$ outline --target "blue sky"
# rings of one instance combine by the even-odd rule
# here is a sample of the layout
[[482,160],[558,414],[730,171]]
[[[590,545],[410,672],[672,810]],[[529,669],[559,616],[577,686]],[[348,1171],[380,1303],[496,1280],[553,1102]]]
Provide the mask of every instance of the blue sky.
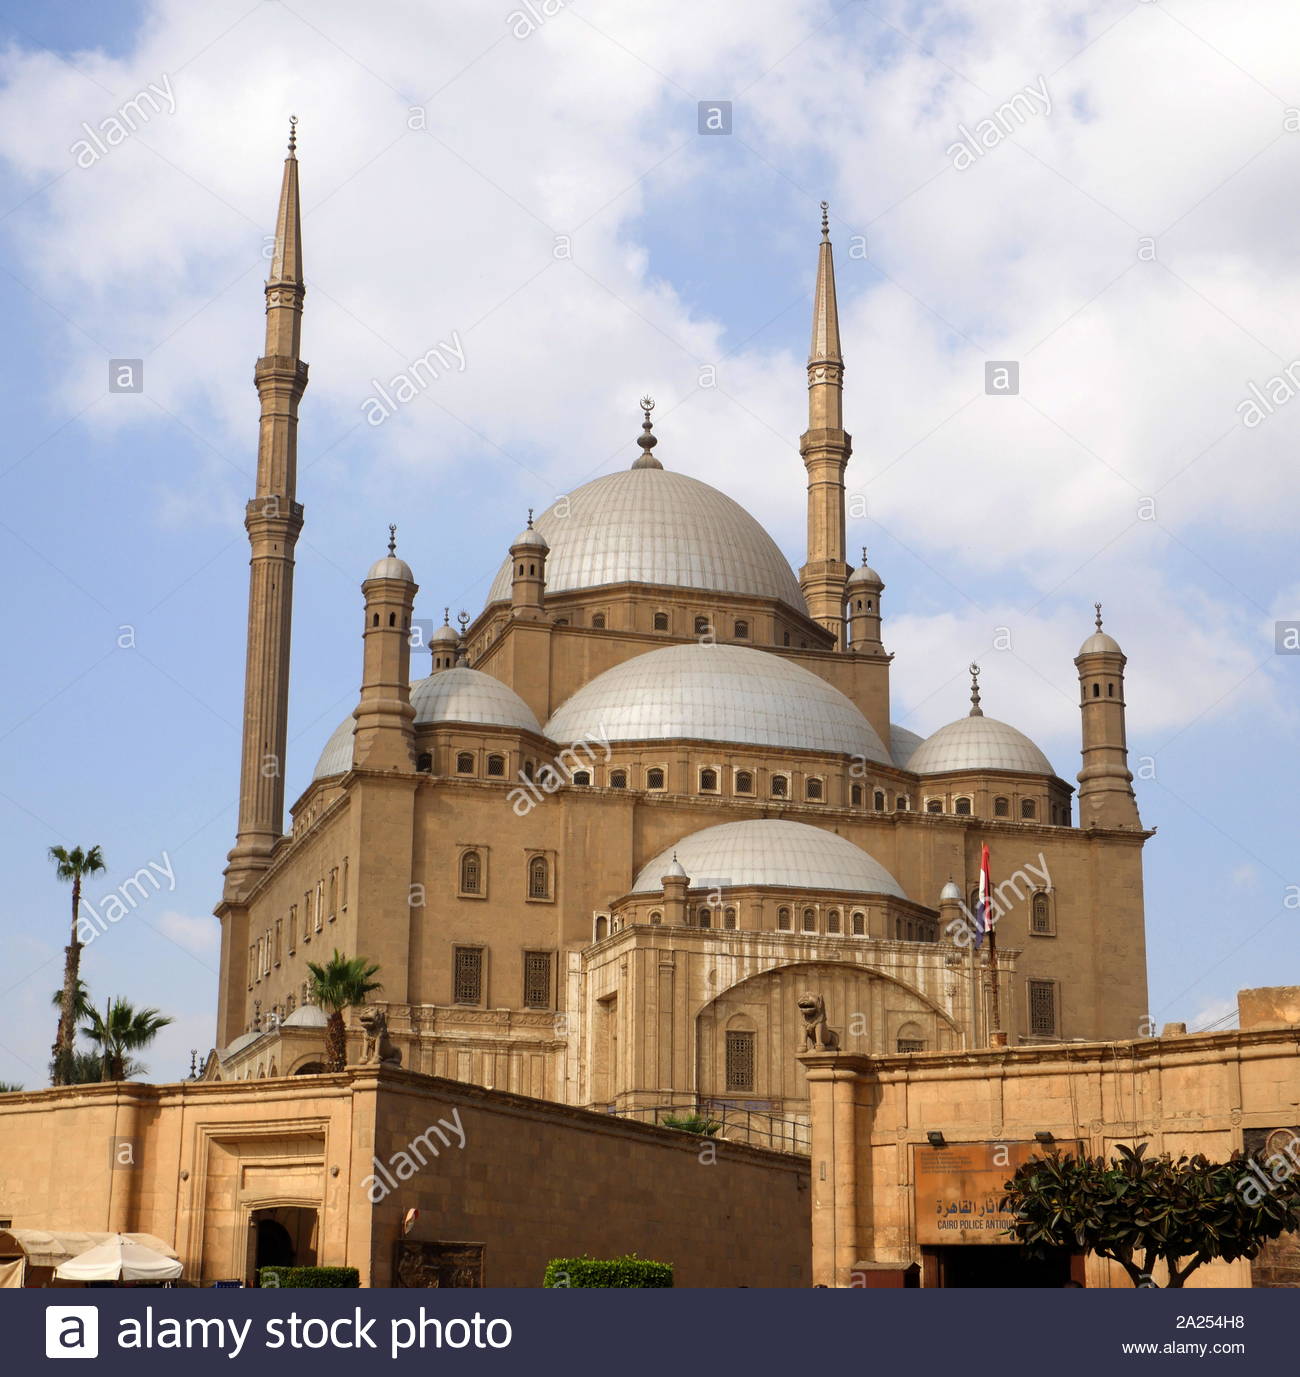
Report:
[[[1300,614],[1294,547],[1298,403],[1246,428],[1238,403],[1298,356],[1297,139],[1288,126],[1297,17],[1281,3],[1226,16],[1209,3],[877,6],[574,3],[517,39],[505,5],[394,6],[383,24],[344,4],[160,3],[0,10],[0,302],[7,322],[0,556],[12,595],[5,717],[2,1079],[42,1083],[68,905],[44,854],[50,843],[101,843],[112,866],[92,900],[164,854],[177,878],[87,951],[90,986],[176,1015],[149,1062],[157,1077],[179,1076],[211,1043],[220,872],[234,833],[247,564],[242,512],[254,469],[265,237],[271,230],[288,112],[300,115],[308,282],[299,495],[308,513],[297,565],[289,797],[358,689],[357,587],[393,519],[421,586],[420,615],[477,608],[524,510],[632,459],[642,392],[655,393],[662,461],[726,489],[763,520],[797,568],[803,557],[803,364],[820,197],[831,200],[855,453],[848,486],[866,507],[849,532],[883,574],[897,716],[924,734],[965,710],[967,662],[984,664],[984,709],[1029,731],[1068,780],[1079,768],[1073,655],[1098,598],[1129,657],[1130,751],[1153,761],[1138,797],[1144,820],[1152,1016],[1204,1024],[1228,1015],[1237,988],[1297,980],[1292,814],[1296,659],[1273,655],[1273,622]],[[361,419],[372,378],[386,379],[456,331],[467,362],[379,428]],[[75,141],[152,85],[175,96],[90,168],[75,165]],[[1013,118],[972,168],[957,170],[951,145],[1041,78],[1052,108]],[[1020,360],[1020,398],[983,396],[984,360]],[[734,100],[732,136],[696,135],[698,100]],[[108,358],[144,358],[144,393],[109,395]]]

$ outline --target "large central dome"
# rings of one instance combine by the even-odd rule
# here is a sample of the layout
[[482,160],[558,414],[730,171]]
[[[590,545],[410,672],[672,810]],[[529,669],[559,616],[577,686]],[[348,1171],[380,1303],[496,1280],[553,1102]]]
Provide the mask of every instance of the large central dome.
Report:
[[871,724],[849,698],[812,672],[773,653],[730,645],[691,644],[670,646],[638,656],[597,676],[563,704],[546,725],[546,736],[565,744],[586,740],[628,741],[688,739],[750,744],[857,756],[888,764],[889,755]]
[[[555,593],[631,582],[773,598],[806,615],[806,603],[791,567],[764,528],[735,501],[709,485],[682,474],[657,468],[636,468],[596,478],[554,503],[533,523],[551,547],[546,566],[546,592]],[[487,602],[508,601],[511,595],[511,560],[505,559],[491,587]]]

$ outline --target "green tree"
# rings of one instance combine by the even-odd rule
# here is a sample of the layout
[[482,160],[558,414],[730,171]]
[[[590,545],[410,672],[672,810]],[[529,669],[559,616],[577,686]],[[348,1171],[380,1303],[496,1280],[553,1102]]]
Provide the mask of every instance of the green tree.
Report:
[[0,1082],[0,1094],[14,1093],[21,1092],[24,1087],[18,1083],[7,1082]]
[[103,1015],[93,1008],[90,1012],[89,1021],[82,1031],[98,1047],[102,1063],[102,1080],[115,1081],[126,1079],[129,1070],[137,1073],[143,1069],[129,1054],[146,1048],[162,1028],[175,1021],[152,1007],[137,1011],[125,998],[111,998]]
[[[1166,1263],[1169,1288],[1183,1288],[1187,1277],[1206,1261],[1256,1257],[1263,1242],[1300,1227],[1300,1146],[1292,1163],[1278,1153],[1264,1161],[1235,1152],[1227,1162],[1213,1163],[1204,1156],[1146,1156],[1146,1143],[1134,1148],[1119,1144],[1117,1158],[1063,1156],[1057,1153],[1022,1163],[1009,1183],[1001,1206],[1017,1215],[1010,1232],[1035,1255],[1053,1247],[1077,1247],[1120,1263],[1135,1286],[1152,1284],[1156,1262]],[[1260,1186],[1256,1166],[1267,1188]]]
[[346,1064],[346,1036],[343,1012],[350,1007],[363,1004],[368,994],[382,990],[382,984],[371,979],[379,970],[378,965],[368,964],[365,957],[346,957],[336,948],[330,960],[322,964],[307,962],[307,968],[311,977],[309,985],[310,996],[317,1005],[329,1015],[326,1033],[326,1053],[327,1069],[332,1072],[342,1071]]
[[52,1049],[53,1067],[52,1081],[56,1085],[68,1084],[76,1032],[76,991],[79,980],[79,967],[82,945],[78,936],[78,922],[83,880],[86,876],[105,871],[106,867],[100,847],[66,849],[61,846],[51,846],[48,852],[49,858],[55,864],[58,880],[72,883],[72,898],[70,942],[65,949],[65,967],[57,1035]]

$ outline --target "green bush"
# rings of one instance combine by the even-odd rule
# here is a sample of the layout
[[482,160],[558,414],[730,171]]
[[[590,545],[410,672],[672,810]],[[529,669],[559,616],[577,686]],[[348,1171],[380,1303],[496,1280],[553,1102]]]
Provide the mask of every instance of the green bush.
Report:
[[721,1121],[714,1121],[698,1114],[680,1116],[669,1114],[661,1121],[663,1126],[703,1136],[714,1136],[722,1126]]
[[552,1259],[547,1265],[543,1285],[547,1288],[673,1288],[673,1269],[671,1264],[641,1259],[632,1254],[621,1258],[602,1260],[589,1257]]
[[282,1266],[261,1268],[258,1277],[259,1286],[265,1288],[323,1289],[337,1289],[360,1288],[359,1270],[354,1267]]

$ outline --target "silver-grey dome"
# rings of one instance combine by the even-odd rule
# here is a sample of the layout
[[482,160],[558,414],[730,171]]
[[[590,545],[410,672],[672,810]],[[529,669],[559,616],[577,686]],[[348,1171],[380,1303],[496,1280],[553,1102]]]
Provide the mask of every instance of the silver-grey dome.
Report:
[[414,583],[414,577],[409,565],[403,560],[391,554],[380,559],[373,564],[367,576],[367,580],[376,579],[396,579]]
[[[443,670],[413,683],[411,687],[411,701],[416,713],[416,727],[442,722],[461,722],[503,727],[540,734],[541,728],[535,716],[524,701],[510,688],[488,674],[462,666]],[[352,767],[354,719],[350,715],[329,738],[313,772],[313,780],[344,773]]]
[[708,740],[860,756],[882,763],[890,759],[870,723],[844,694],[808,670],[773,653],[731,645],[690,644],[670,646],[643,654],[598,676],[564,703],[546,725],[546,735],[565,744],[586,740]]
[[878,861],[847,839],[818,827],[793,821],[766,819],[723,824],[686,836],[643,866],[635,879],[632,893],[659,892],[674,850],[695,887],[716,886],[722,889],[747,886],[772,886],[906,897],[900,885]]
[[890,723],[890,755],[893,763],[901,769],[909,769],[911,759],[924,740],[922,736],[895,723]]
[[1051,775],[1056,773],[1044,754],[1027,736],[1008,724],[985,716],[968,716],[944,726],[924,741],[911,757],[907,769],[918,774],[927,774],[988,769]]
[[[542,513],[534,523],[549,545],[545,587],[552,593],[630,582],[768,597],[806,615],[806,603],[791,567],[764,528],[733,499],[695,478],[659,468],[635,468],[603,476],[578,488]],[[506,558],[494,580],[487,598],[488,603],[510,599],[512,561]]]
[[326,1027],[328,1023],[328,1017],[320,1007],[313,1004],[302,1004],[284,1019],[281,1026],[286,1027],[321,1028]]
[[939,896],[940,902],[953,901],[963,902],[963,897],[961,891],[954,881],[950,879],[943,887]]

